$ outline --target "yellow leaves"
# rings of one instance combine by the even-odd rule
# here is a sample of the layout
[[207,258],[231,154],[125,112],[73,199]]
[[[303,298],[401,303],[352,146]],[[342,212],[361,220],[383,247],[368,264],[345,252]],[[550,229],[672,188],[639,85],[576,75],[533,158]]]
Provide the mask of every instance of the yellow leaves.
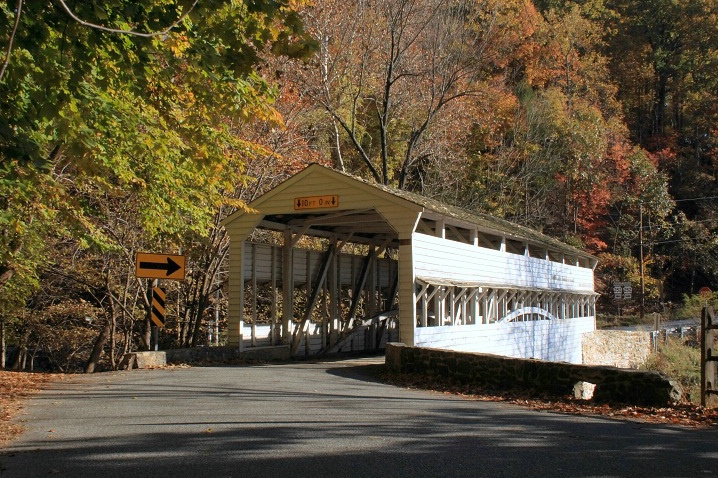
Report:
[[68,109],[73,113],[78,113],[78,109],[77,102],[74,97],[68,103]]
[[287,3],[287,7],[288,9],[297,11],[305,7],[309,7],[313,5],[316,1],[317,0],[288,0]]
[[137,187],[141,189],[145,189],[147,188],[147,184],[143,179],[136,177],[134,178],[133,178],[129,181],[131,186]]
[[246,204],[243,200],[235,198],[223,197],[220,205],[227,206],[234,208],[245,213],[256,213],[257,211]]
[[266,115],[264,120],[270,123],[281,129],[285,129],[286,127],[283,116],[277,109],[273,108],[269,108],[264,112]]
[[23,234],[23,233],[25,229],[24,224],[20,221],[16,220],[12,220],[12,224],[14,232],[19,235]]
[[182,58],[185,52],[191,45],[186,35],[184,34],[174,34],[169,36],[165,43],[165,44],[173,54],[175,58]]

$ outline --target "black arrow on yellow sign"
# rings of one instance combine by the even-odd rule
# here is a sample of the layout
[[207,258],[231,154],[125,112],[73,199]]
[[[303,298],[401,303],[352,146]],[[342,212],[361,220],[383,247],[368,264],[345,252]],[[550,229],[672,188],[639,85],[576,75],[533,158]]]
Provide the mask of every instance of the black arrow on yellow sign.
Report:
[[159,254],[144,253],[138,252],[136,256],[136,277],[159,279],[180,280],[185,280],[186,257],[182,255]]
[[181,269],[181,266],[169,257],[166,257],[166,262],[154,262],[142,261],[138,264],[140,269],[151,270],[166,271],[166,276],[169,276]]

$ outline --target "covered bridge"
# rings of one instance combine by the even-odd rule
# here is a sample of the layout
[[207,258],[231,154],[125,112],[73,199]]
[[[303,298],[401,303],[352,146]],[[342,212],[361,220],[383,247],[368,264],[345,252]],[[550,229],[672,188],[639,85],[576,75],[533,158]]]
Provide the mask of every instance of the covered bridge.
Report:
[[238,212],[224,220],[230,239],[229,282],[229,343],[242,348],[284,344],[294,356],[380,348],[388,339],[409,345],[581,363],[581,334],[595,329],[594,257],[533,230],[499,219],[449,206],[428,198],[369,182],[314,163],[249,204],[251,212]]

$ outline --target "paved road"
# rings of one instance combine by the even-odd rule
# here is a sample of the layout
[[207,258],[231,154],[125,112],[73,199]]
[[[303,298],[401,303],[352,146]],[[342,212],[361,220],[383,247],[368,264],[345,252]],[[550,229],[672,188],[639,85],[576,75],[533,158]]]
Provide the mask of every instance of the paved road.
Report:
[[141,477],[293,477],[413,477],[718,477],[718,432],[535,412],[506,404],[478,402],[430,392],[403,389],[377,382],[374,378],[380,359],[356,359],[344,361],[123,372],[72,377],[35,396],[23,417],[28,431],[0,454],[0,477],[16,478],[54,476],[122,478]]

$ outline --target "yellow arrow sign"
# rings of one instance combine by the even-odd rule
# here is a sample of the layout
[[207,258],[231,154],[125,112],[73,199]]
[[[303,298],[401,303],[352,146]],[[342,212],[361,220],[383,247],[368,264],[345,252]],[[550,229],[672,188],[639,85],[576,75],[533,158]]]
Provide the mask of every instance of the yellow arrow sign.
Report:
[[186,258],[182,255],[156,254],[137,252],[136,257],[136,277],[158,279],[181,280],[185,280],[185,274]]

